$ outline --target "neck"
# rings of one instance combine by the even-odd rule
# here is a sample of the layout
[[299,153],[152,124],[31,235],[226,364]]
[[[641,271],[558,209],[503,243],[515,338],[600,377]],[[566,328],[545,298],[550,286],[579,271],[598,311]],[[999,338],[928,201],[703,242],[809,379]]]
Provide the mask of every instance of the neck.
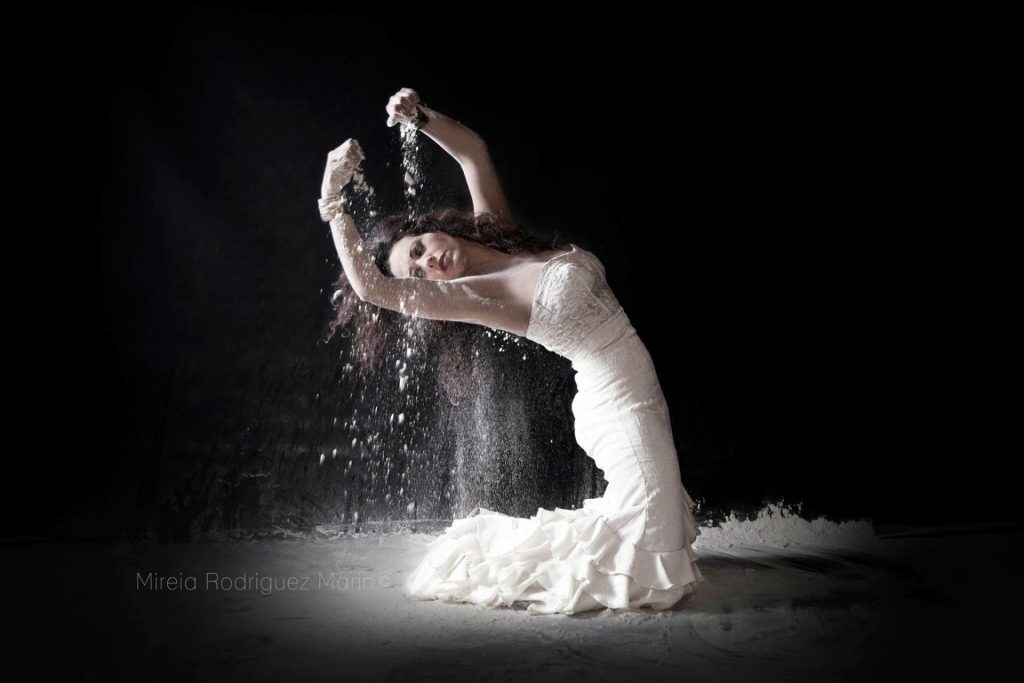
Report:
[[476,242],[465,240],[463,244],[463,248],[468,257],[468,266],[466,275],[482,275],[491,273],[501,270],[508,265],[509,261],[516,259],[514,257]]

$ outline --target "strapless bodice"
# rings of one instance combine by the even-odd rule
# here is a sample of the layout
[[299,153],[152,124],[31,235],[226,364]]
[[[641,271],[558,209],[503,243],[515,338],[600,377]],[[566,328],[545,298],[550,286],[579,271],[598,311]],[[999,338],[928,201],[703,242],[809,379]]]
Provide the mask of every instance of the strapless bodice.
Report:
[[603,264],[593,253],[572,243],[571,250],[549,259],[542,267],[533,296],[530,321],[525,336],[549,350],[576,362],[598,351],[613,335],[601,334],[602,330],[612,326],[620,328],[615,336],[621,335],[621,328],[629,323],[622,307],[607,283]]

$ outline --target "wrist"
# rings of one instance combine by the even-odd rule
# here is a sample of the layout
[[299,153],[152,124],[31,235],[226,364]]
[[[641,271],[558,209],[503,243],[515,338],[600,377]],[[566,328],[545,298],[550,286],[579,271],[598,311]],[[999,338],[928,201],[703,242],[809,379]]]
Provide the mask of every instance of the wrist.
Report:
[[322,196],[318,200],[318,209],[322,221],[326,222],[330,222],[339,215],[344,213],[347,205],[345,197],[339,192],[338,194]]
[[417,115],[409,124],[417,130],[421,130],[432,121],[439,117],[438,112],[431,109],[421,102],[417,107]]

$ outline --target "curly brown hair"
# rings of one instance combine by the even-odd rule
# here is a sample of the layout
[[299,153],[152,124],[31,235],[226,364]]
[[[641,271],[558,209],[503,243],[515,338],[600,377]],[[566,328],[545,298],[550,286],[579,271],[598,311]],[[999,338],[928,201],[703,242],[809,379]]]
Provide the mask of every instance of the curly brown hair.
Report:
[[[389,350],[389,343],[400,339],[404,326],[406,335],[418,334],[427,347],[437,351],[439,358],[438,368],[441,381],[451,401],[457,403],[475,374],[479,357],[479,339],[485,331],[481,326],[468,323],[417,318],[412,326],[408,316],[361,301],[353,289],[343,270],[333,285],[335,289],[331,301],[335,313],[329,324],[328,341],[341,328],[343,336],[352,338],[350,353],[362,378],[368,378],[376,372],[385,358],[398,353],[397,347]],[[377,219],[364,238],[364,244],[381,273],[391,278],[389,258],[393,245],[404,236],[440,232],[476,242],[511,255],[567,248],[569,244],[557,238],[546,240],[536,237],[508,218],[488,212],[476,214],[451,207],[417,215],[393,214]]]

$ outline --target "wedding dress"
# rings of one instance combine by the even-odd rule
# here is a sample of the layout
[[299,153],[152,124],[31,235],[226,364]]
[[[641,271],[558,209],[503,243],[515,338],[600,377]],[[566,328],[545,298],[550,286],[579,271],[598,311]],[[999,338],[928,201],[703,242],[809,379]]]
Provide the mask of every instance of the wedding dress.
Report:
[[698,534],[691,498],[682,483],[666,402],[650,355],[606,282],[604,266],[593,253],[572,243],[570,251],[560,253],[543,264],[536,285],[526,337],[571,360],[578,392],[572,402],[576,440],[602,471],[608,484],[602,497],[586,499],[580,509],[538,509],[537,514],[525,520],[482,508],[472,516],[456,520],[427,547],[427,553],[403,586],[407,596],[496,607],[525,602],[529,613],[574,613],[603,608],[669,608],[704,580],[692,545]]

